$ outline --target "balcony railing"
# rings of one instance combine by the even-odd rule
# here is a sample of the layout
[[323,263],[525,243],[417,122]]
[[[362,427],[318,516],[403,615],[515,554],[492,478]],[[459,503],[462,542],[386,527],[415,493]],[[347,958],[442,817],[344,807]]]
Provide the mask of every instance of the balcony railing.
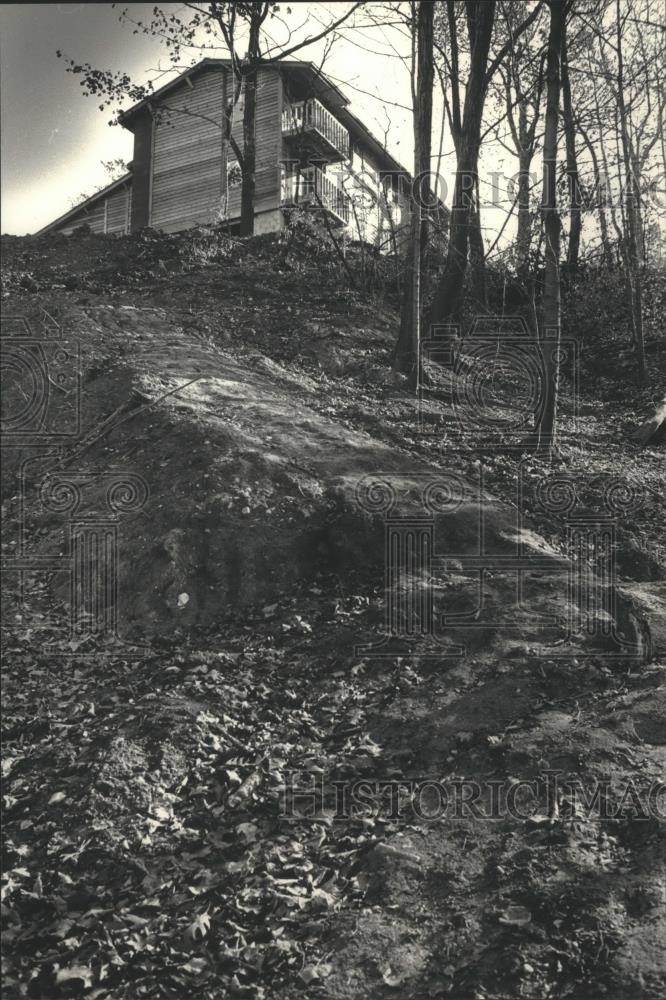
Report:
[[350,205],[348,196],[337,181],[317,167],[311,166],[302,169],[299,173],[284,174],[282,180],[282,204],[287,205],[305,205],[313,207],[323,207],[336,216],[338,221],[345,224],[349,223],[350,213]]
[[350,144],[348,132],[340,122],[316,99],[291,104],[283,110],[282,123],[282,131],[284,135],[318,135],[344,159],[349,158]]

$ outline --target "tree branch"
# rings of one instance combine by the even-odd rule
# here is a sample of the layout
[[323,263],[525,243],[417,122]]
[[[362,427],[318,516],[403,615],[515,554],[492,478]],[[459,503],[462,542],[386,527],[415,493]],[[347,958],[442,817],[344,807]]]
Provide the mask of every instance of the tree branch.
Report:
[[346,13],[326,27],[318,34],[307,38],[302,41],[272,57],[268,53],[262,60],[263,63],[270,63],[279,61],[299,50],[320,40],[335,30],[342,24],[359,8],[363,5],[362,0],[357,1]]
[[543,4],[543,0],[539,0],[537,5],[518,27],[514,33],[501,48],[498,53],[490,64],[486,73],[485,80],[487,86],[501,63],[514,44],[516,39],[525,32],[536,19],[540,12]]

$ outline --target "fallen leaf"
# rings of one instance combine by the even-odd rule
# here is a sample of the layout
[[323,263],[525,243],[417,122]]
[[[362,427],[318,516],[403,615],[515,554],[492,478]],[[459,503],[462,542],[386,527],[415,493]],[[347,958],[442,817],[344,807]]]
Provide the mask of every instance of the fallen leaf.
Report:
[[64,983],[74,979],[78,979],[82,981],[86,989],[91,989],[93,982],[93,972],[88,966],[77,966],[76,965],[56,970],[55,980],[57,984]]
[[306,966],[299,972],[299,978],[307,985],[319,979],[320,977],[316,967],[312,966]]
[[516,926],[524,926],[530,923],[532,919],[530,912],[524,907],[520,906],[509,906],[499,918],[499,923]]
[[395,970],[390,964],[383,973],[382,978],[386,985],[393,987],[398,987],[410,977],[410,972],[403,970]]
[[188,927],[185,932],[185,938],[193,943],[204,938],[210,929],[211,919],[209,913],[206,911],[197,917]]

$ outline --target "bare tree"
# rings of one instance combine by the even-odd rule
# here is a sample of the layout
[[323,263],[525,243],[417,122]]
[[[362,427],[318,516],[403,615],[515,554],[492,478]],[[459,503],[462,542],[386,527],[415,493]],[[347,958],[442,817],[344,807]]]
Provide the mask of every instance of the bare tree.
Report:
[[552,450],[556,441],[556,421],[557,417],[560,325],[560,217],[557,205],[557,158],[560,91],[560,60],[566,20],[565,0],[548,0],[550,20],[546,70],[546,108],[544,138],[542,207],[545,238],[545,266],[543,300],[543,357],[545,393],[537,429],[537,445],[540,450]]
[[572,92],[570,79],[567,34],[566,29],[562,31],[561,66],[562,112],[566,151],[566,164],[569,204],[569,230],[567,254],[567,270],[574,274],[578,267],[578,263],[582,226],[582,216],[581,195],[576,148],[576,131],[572,100]]
[[617,85],[616,92],[626,189],[626,262],[633,337],[637,355],[638,373],[639,382],[643,385],[647,383],[647,373],[644,342],[642,301],[642,284],[638,261],[638,243],[640,231],[640,195],[637,157],[631,143],[629,131],[629,117],[624,90],[625,85],[621,11],[620,0],[616,0],[616,15]]
[[490,81],[504,61],[515,42],[539,16],[541,2],[536,4],[489,63],[489,58],[496,7],[495,0],[465,0],[464,12],[469,50],[469,69],[463,100],[460,83],[460,56],[458,12],[455,0],[446,0],[446,25],[450,55],[446,54],[446,46],[439,45],[439,50],[446,59],[451,90],[450,107],[450,126],[456,152],[456,171],[446,265],[431,307],[430,322],[438,322],[457,315],[461,299],[468,258],[470,217],[473,210],[479,158],[484,107]]
[[540,106],[545,76],[544,71],[546,51],[542,44],[538,23],[532,24],[519,39],[515,39],[515,29],[519,22],[522,4],[514,3],[503,6],[505,32],[512,42],[505,64],[500,66],[501,90],[509,132],[513,147],[508,146],[498,135],[499,142],[518,159],[518,167],[515,199],[517,208],[517,233],[515,245],[516,270],[522,286],[526,286],[533,227],[531,166],[536,153],[539,139],[537,130],[540,119]]
[[593,16],[580,19],[586,27],[575,49],[587,57],[571,64],[571,86],[574,102],[574,129],[582,138],[591,163],[604,259],[611,263],[614,257],[608,230],[607,209],[612,224],[626,290],[631,340],[636,354],[638,381],[644,385],[648,379],[645,351],[644,312],[644,273],[648,259],[647,221],[651,211],[650,201],[644,198],[644,183],[650,163],[659,153],[659,142],[663,140],[663,122],[666,99],[663,77],[665,69],[663,12],[650,0],[598,0],[592,6]]
[[[165,45],[174,67],[178,65],[183,48],[198,50],[202,54],[217,49],[221,40],[228,53],[234,84],[231,97],[224,108],[223,139],[232,149],[241,171],[241,235],[251,235],[254,228],[257,81],[260,67],[274,64],[336,33],[363,3],[352,3],[340,14],[322,26],[321,30],[292,44],[290,30],[287,42],[279,47],[266,37],[265,24],[272,17],[281,19],[280,4],[271,1],[244,2],[232,1],[202,5],[187,3],[175,13],[168,7],[155,6],[148,22],[135,21],[129,7],[122,10],[121,19]],[[67,59],[67,70],[81,77],[81,83],[86,93],[103,99],[101,109],[127,99],[138,101],[150,97],[154,89],[153,81],[143,85],[134,84],[127,74],[97,69],[89,64]],[[243,94],[242,146],[235,140],[233,132],[234,112]],[[187,113],[187,109],[178,109],[180,113]]]
[[423,199],[429,192],[434,71],[433,36],[434,5],[426,0],[412,4],[412,50],[411,81],[413,116],[414,154],[414,176],[412,186],[410,232],[407,274],[402,302],[400,331],[393,367],[409,375],[411,388],[418,392],[420,373],[421,275],[426,236],[426,223],[423,217]]

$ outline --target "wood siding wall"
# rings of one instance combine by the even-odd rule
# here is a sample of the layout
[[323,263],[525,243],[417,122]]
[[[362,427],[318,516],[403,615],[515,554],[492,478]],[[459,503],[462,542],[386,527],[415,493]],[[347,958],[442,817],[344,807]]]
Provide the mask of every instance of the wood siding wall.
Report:
[[[150,225],[168,232],[217,221],[223,216],[232,221],[240,216],[240,185],[230,186],[226,205],[227,172],[237,163],[231,148],[225,166],[223,144],[223,112],[225,92],[232,93],[231,80],[225,85],[223,71],[212,69],[196,76],[191,87],[185,83],[166,98],[157,111],[153,134],[152,183]],[[277,71],[268,68],[259,70],[256,127],[256,194],[255,209],[257,213],[278,208],[280,195],[279,166],[282,145],[281,128],[281,79]],[[242,149],[243,97],[234,108],[233,137]]]
[[[282,82],[279,72],[270,68],[259,69],[257,85],[256,132],[255,214],[278,208],[280,204],[280,161],[282,157]],[[230,188],[228,194],[228,218],[233,219],[240,217],[241,191],[240,184]],[[242,124],[244,99],[242,95],[235,109],[232,135],[242,150],[243,136]],[[229,153],[229,169],[238,162],[230,148]]]
[[172,233],[201,223],[213,223],[218,217],[221,193],[223,102],[222,72],[214,69],[197,75],[191,85],[185,83],[170,94],[158,106],[153,128],[150,226]]
[[106,200],[106,233],[124,234],[128,231],[130,204],[130,186],[127,185],[120,188],[108,196]]
[[151,172],[151,163],[153,120],[149,111],[145,108],[137,116],[133,125],[134,135],[134,149],[132,165],[132,195],[131,218],[131,231],[135,232],[149,225]]
[[76,228],[85,225],[89,226],[92,232],[97,233],[104,233],[104,204],[101,202],[92,206],[87,211],[82,209],[81,212],[70,218],[66,223],[59,227],[57,231],[66,235],[70,235]]
[[349,217],[346,233],[351,240],[360,240],[372,244],[384,252],[403,251],[409,236],[410,205],[399,179],[380,181],[382,174],[380,165],[370,153],[355,142],[353,148],[352,157],[349,163],[333,164],[326,169],[343,188],[350,200]]
[[93,233],[102,233],[124,234],[128,232],[129,226],[129,215],[131,200],[131,184],[127,183],[89,206],[82,209],[57,228],[58,232],[69,235],[80,226],[87,225]]

